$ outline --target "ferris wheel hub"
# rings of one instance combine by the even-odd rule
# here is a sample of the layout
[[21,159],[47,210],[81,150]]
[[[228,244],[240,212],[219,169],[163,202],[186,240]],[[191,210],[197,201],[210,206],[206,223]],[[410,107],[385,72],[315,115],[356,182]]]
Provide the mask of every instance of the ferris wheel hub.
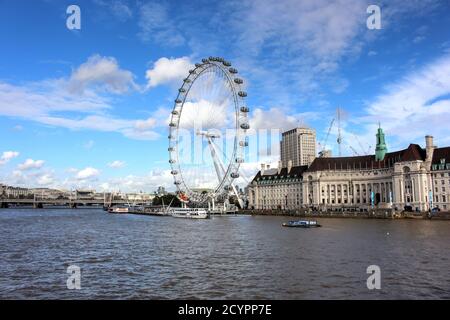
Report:
[[196,134],[200,136],[204,136],[204,137],[213,139],[215,138],[219,138],[221,137],[220,133],[208,131],[201,130],[197,130]]

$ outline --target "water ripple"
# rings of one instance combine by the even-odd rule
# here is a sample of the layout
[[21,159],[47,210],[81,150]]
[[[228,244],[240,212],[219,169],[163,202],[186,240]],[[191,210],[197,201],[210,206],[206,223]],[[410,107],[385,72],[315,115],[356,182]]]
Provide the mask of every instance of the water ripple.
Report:
[[[194,221],[179,219],[125,215],[109,215],[100,210],[0,210],[0,298],[11,299],[255,299],[450,299],[450,246],[450,221],[400,221],[344,219],[321,219],[324,228],[307,230],[280,228],[283,217],[215,217],[208,221]],[[366,267],[372,264],[379,265],[382,271],[382,290],[368,290],[366,286]],[[81,290],[67,290],[67,268],[72,264],[82,268]]]

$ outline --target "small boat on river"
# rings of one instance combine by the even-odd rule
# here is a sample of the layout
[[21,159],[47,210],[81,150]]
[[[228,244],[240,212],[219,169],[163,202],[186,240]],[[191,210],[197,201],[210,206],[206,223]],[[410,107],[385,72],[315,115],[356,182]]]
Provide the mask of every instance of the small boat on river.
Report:
[[317,227],[321,227],[321,225],[316,222],[318,221],[312,220],[300,220],[296,221],[290,221],[282,224],[283,227],[289,227],[306,228]]
[[179,218],[196,219],[205,219],[209,218],[209,215],[206,209],[202,208],[173,208],[168,210],[168,213],[173,217]]
[[109,213],[118,214],[124,214],[129,213],[130,209],[128,206],[113,206],[115,207],[110,207],[108,210]]

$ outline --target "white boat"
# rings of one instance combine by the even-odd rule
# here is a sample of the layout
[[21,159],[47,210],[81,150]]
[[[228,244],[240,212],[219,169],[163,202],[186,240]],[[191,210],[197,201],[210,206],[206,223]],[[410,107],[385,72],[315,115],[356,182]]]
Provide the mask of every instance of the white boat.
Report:
[[125,206],[115,206],[117,207],[113,207],[109,208],[108,212],[111,213],[117,214],[121,214],[128,213],[129,211],[129,207]]
[[209,216],[207,210],[203,208],[172,208],[168,211],[171,216],[178,218],[197,219],[205,219],[209,218]]
[[321,227],[321,225],[316,222],[318,221],[312,220],[300,220],[298,221],[290,221],[286,223],[283,223],[282,226],[287,227],[308,228],[315,227]]

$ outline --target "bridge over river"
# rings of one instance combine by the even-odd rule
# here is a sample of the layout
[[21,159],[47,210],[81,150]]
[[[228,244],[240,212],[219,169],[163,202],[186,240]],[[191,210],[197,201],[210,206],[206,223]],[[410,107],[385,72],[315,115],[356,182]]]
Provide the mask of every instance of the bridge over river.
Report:
[[18,199],[0,198],[0,208],[4,208],[25,206],[31,206],[34,208],[39,208],[55,206],[56,207],[66,207],[75,208],[81,206],[99,206],[108,207],[116,205],[123,205],[127,204],[140,205],[150,205],[149,201],[133,201],[132,204],[129,200],[123,199],[110,200],[98,199]]

